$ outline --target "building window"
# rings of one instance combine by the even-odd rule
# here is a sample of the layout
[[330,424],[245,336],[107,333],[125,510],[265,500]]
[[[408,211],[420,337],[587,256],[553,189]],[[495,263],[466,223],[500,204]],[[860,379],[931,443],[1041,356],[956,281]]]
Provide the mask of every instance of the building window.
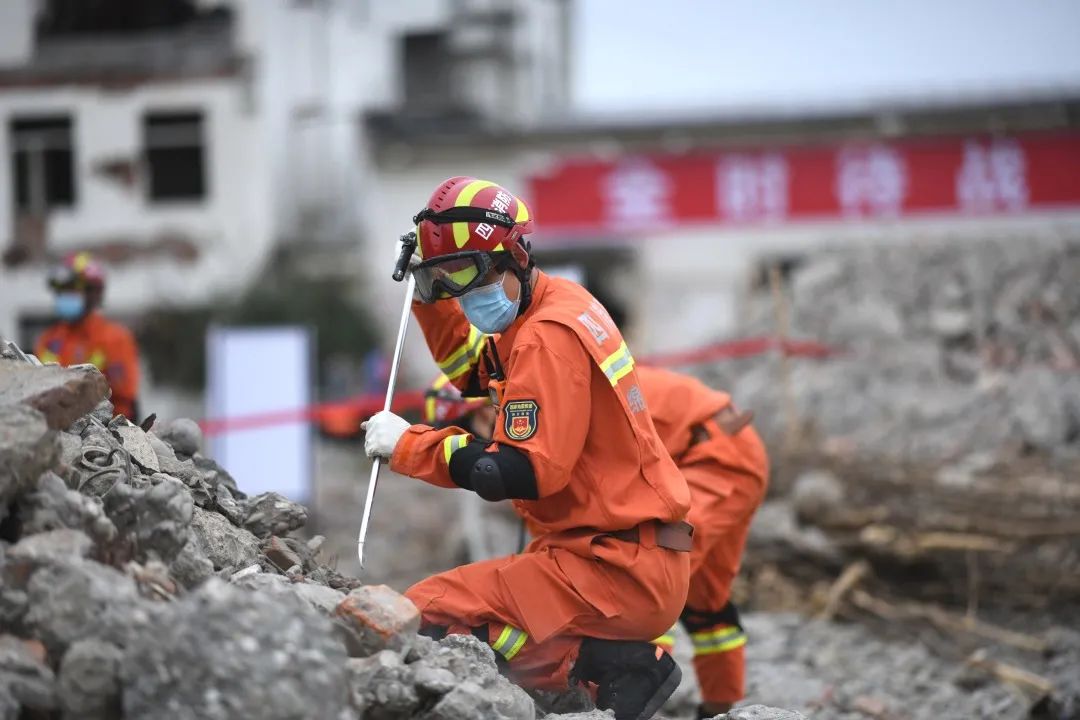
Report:
[[402,37],[402,43],[404,82],[404,99],[407,110],[420,113],[445,111],[451,98],[450,87],[450,58],[447,47],[447,39],[444,32],[408,34]]
[[66,116],[37,116],[11,119],[9,128],[15,208],[18,214],[43,214],[52,208],[73,206],[75,201],[74,156],[71,118]]
[[205,168],[202,113],[150,113],[144,117],[144,131],[148,176],[148,196],[151,201],[200,200],[206,196]]

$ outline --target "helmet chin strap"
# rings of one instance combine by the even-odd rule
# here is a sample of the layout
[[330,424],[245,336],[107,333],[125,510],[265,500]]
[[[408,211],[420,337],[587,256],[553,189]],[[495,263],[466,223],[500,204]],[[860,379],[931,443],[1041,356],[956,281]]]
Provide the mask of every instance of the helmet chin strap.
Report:
[[529,307],[532,297],[531,276],[535,263],[531,255],[531,243],[522,236],[510,251],[513,261],[509,269],[515,274],[519,281],[520,300],[517,317],[521,317]]

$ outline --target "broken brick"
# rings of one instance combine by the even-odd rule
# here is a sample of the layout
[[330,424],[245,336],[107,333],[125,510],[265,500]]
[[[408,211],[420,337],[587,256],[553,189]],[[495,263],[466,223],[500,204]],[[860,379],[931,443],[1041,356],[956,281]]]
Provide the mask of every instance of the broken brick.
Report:
[[387,648],[404,654],[411,647],[416,638],[420,623],[420,613],[411,601],[384,585],[360,587],[352,591],[338,605],[335,613],[353,632],[357,641],[354,655],[369,656]]
[[265,548],[264,554],[276,567],[284,572],[295,566],[302,566],[302,561],[298,554],[290,548],[286,544],[282,538],[275,536],[270,539]]

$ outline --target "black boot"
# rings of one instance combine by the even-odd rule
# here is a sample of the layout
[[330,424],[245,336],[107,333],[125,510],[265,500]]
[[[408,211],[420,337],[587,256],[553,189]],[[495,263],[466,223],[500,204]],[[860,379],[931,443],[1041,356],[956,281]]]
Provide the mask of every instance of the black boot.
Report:
[[597,707],[601,709],[613,709],[617,720],[648,720],[658,711],[679,685],[682,671],[672,657],[651,643],[639,641],[617,641],[585,638],[571,676],[575,680],[594,683],[598,686]]

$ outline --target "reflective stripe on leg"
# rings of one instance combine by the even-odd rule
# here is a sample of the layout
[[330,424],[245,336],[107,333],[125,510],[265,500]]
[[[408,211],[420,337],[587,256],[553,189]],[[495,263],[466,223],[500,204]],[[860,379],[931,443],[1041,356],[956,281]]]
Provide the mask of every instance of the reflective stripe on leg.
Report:
[[707,630],[691,633],[695,656],[700,655],[728,652],[746,644],[747,638],[740,626],[719,626]]

